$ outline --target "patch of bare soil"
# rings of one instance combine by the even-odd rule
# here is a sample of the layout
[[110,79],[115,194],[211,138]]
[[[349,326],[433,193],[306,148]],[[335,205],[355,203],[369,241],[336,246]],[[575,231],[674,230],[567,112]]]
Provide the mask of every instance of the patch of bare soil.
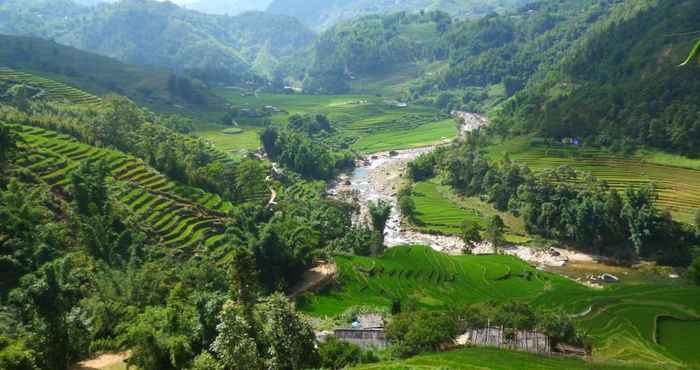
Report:
[[302,282],[291,290],[289,297],[292,298],[296,297],[301,294],[306,292],[316,290],[334,278],[337,273],[337,264],[329,262],[324,262],[309,270],[304,274]]
[[73,370],[101,370],[120,365],[124,363],[129,357],[129,352],[121,352],[119,353],[105,353],[98,356],[98,357],[80,362],[71,369]]

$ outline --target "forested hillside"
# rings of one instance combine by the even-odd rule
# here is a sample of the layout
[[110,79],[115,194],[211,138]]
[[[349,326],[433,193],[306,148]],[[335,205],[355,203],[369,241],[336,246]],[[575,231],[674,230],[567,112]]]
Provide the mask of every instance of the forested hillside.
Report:
[[371,14],[384,14],[402,11],[412,12],[440,10],[461,18],[478,17],[495,12],[501,12],[527,2],[529,0],[404,0],[400,1],[386,0],[373,1],[367,0],[275,0],[268,6],[268,12],[296,17],[315,29],[326,29],[339,22]]
[[[16,71],[23,71],[44,76],[61,81],[100,96],[110,93],[115,93],[125,95],[138,102],[154,108],[174,110],[176,105],[204,107],[214,108],[222,103],[202,83],[162,68],[124,64],[116,60],[58,44],[54,42],[31,37],[0,35],[0,67],[8,67]],[[20,81],[30,85],[32,81]]]
[[235,82],[247,78],[254,72],[269,74],[274,70],[279,60],[310,43],[315,36],[298,21],[292,18],[264,13],[248,13],[233,17],[205,14],[180,8],[171,3],[148,0],[129,0],[92,7],[81,7],[69,1],[65,1],[65,7],[53,0],[33,0],[30,4],[20,1],[10,1],[0,4],[3,20],[0,24],[0,32],[11,34],[26,34],[53,39],[57,42],[118,59],[128,63],[169,67],[181,72],[186,71],[205,79]]
[[[446,13],[432,12],[421,15],[388,15],[364,18],[340,24],[323,33],[315,45],[315,62],[308,73],[311,78],[325,87],[336,86],[341,88],[357,74],[368,71],[357,62],[375,67],[390,69],[401,63],[441,61],[444,67],[431,71],[414,82],[407,95],[414,98],[446,92],[439,105],[475,110],[480,109],[488,98],[488,90],[495,85],[504,88],[504,98],[512,95],[533,79],[541,78],[549,68],[555,66],[576,41],[610,16],[612,9],[618,6],[619,1],[586,0],[582,1],[565,0],[556,2],[545,1],[531,2],[504,14],[491,14],[480,19],[463,21],[450,17]],[[312,91],[318,85],[311,85]]]
[[534,84],[513,99],[506,107],[504,114],[505,120],[514,132],[536,132],[555,139],[568,137],[579,138],[586,143],[599,144],[629,151],[636,145],[644,145],[692,156],[700,155],[697,144],[700,139],[699,101],[700,75],[694,66],[677,67],[685,60],[697,37],[694,33],[700,21],[700,9],[694,1],[673,0],[669,1],[637,1],[620,8],[610,20],[601,24],[568,52],[556,69],[543,82]]

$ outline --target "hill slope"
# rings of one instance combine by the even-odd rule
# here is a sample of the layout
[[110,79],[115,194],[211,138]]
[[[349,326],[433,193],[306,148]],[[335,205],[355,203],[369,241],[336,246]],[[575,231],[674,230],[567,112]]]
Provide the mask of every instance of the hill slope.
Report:
[[[181,71],[191,71],[200,76],[217,80],[224,78],[233,81],[245,78],[254,66],[260,71],[268,73],[274,69],[277,61],[313,41],[314,34],[293,18],[258,12],[248,13],[233,17],[205,14],[181,8],[169,2],[161,2],[150,0],[128,0],[91,7],[83,7],[66,0],[64,8],[55,2],[44,0],[34,0],[29,4],[11,0],[0,6],[3,11],[0,32],[11,34],[26,34],[53,39],[61,43],[135,64],[163,66]],[[266,64],[255,66],[255,62],[261,52],[266,54]]]
[[476,17],[510,8],[526,2],[528,0],[405,0],[401,1],[387,0],[374,1],[364,0],[274,0],[268,8],[268,12],[296,17],[315,29],[325,29],[340,21],[353,19],[364,15],[392,13],[402,11],[415,12],[423,10],[438,10],[462,17]]
[[647,0],[627,3],[616,11],[617,15],[601,25],[578,43],[562,60],[557,69],[546,80],[533,85],[517,96],[507,107],[504,117],[518,131],[534,131],[553,138],[578,137],[588,142],[627,148],[635,144],[647,145],[692,156],[700,155],[697,143],[700,138],[700,124],[697,118],[700,113],[700,98],[696,93],[700,87],[700,73],[695,65],[683,68],[676,67],[686,58],[696,36],[687,32],[695,30],[700,22],[700,10],[695,2],[682,0],[662,1]]
[[39,75],[68,84],[101,96],[110,93],[125,95],[138,102],[147,105],[153,109],[173,109],[174,105],[199,106],[206,104],[213,106],[219,105],[218,98],[209,92],[207,88],[200,83],[174,74],[166,69],[125,64],[116,60],[58,44],[54,42],[31,37],[0,35],[0,67],[8,67],[17,71],[23,71]]

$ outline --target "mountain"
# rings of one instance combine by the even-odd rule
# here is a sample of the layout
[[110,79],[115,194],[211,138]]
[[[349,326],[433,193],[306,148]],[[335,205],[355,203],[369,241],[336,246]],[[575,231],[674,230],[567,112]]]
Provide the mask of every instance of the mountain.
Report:
[[0,67],[8,67],[14,70],[27,72],[47,78],[56,80],[100,96],[110,93],[124,95],[155,110],[174,110],[177,105],[195,109],[206,104],[212,107],[220,104],[217,98],[201,83],[173,73],[165,69],[145,66],[129,65],[110,58],[90,53],[42,39],[32,37],[0,35]]
[[[13,0],[1,3],[0,32],[10,34],[23,34],[53,39],[60,43],[134,64],[160,66],[188,72],[209,80],[239,81],[254,73],[271,74],[278,62],[291,53],[311,43],[315,35],[297,20],[289,17],[260,12],[251,12],[232,17],[228,16],[205,14],[181,8],[172,3],[147,0],[125,0],[115,3],[107,3],[92,7],[83,7],[69,1],[32,0],[30,4]],[[265,64],[256,64],[256,60],[266,60]],[[258,58],[260,53],[265,53],[265,58]]]
[[186,8],[206,13],[217,14],[235,15],[249,11],[264,11],[268,7],[272,0],[195,0],[181,5]]
[[700,96],[696,93],[700,87],[700,70],[694,65],[682,68],[678,66],[687,56],[698,36],[692,33],[700,22],[700,9],[695,1],[685,0],[654,1],[645,0],[618,6],[611,17],[573,46],[543,81],[529,86],[506,105],[502,118],[512,130],[519,132],[534,132],[554,138],[578,137],[585,141],[620,148],[629,148],[635,145],[646,145],[691,156],[700,156],[700,150],[697,145],[700,140]]
[[555,64],[576,41],[608,17],[617,2],[602,2],[598,0],[563,0],[558,2],[544,1],[532,2],[502,14],[493,13],[478,19],[461,20],[440,12],[427,12],[416,14],[375,15],[339,23],[324,32],[314,46],[314,62],[308,72],[310,87],[328,90],[341,89],[355,77],[361,77],[370,71],[366,66],[383,68],[389,72],[400,64],[422,62],[439,62],[442,67],[434,69],[415,82],[409,93],[412,98],[449,91],[447,102],[439,104],[445,108],[450,105],[472,111],[481,109],[489,98],[491,87],[505,88],[504,98],[519,90],[531,79]]
[[288,15],[299,19],[309,26],[317,30],[326,29],[340,21],[353,19],[364,15],[392,13],[402,11],[415,12],[423,10],[429,11],[436,10],[443,11],[459,17],[477,17],[496,12],[526,3],[529,0],[404,0],[400,1],[394,0],[273,0],[268,9],[269,13]]

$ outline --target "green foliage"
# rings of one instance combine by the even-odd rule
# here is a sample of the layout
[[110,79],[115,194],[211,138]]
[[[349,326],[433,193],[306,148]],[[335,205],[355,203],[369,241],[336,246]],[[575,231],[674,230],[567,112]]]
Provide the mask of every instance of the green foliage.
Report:
[[[606,184],[590,176],[582,179],[571,168],[565,167],[535,175],[526,167],[518,165],[506,160],[499,165],[492,164],[464,145],[446,157],[444,167],[447,172],[447,183],[465,195],[475,195],[488,194],[489,201],[498,209],[507,210],[522,216],[527,232],[555,239],[571,241],[583,247],[595,246],[600,252],[615,256],[622,260],[628,260],[636,256],[654,258],[663,263],[686,266],[689,262],[689,247],[693,245],[695,237],[687,227],[672,220],[670,215],[659,211],[654,203],[656,190],[652,187],[627,188],[624,199]],[[503,232],[503,221],[494,217],[486,228],[487,238],[497,246]]]
[[334,337],[332,337],[320,344],[319,349],[320,363],[323,368],[332,369],[342,369],[360,363],[362,351],[358,346],[345,342],[339,340]]
[[696,94],[700,81],[695,68],[677,68],[677,62],[687,55],[686,43],[695,41],[686,31],[697,26],[699,17],[697,8],[692,1],[667,2],[639,1],[624,4],[614,8],[607,19],[600,20],[593,30],[584,36],[576,47],[570,49],[548,76],[529,86],[505,105],[500,117],[511,132],[535,132],[556,140],[575,138],[582,142],[602,145],[621,152],[632,151],[635,145],[645,145],[695,158],[699,154],[695,143],[698,139],[697,115],[699,106]]
[[[465,253],[470,254],[473,247],[483,241],[483,238],[481,234],[483,230],[484,231],[480,224],[473,222],[469,221],[465,221],[462,225],[462,231],[460,235],[461,238],[467,247],[467,249],[465,249]],[[489,224],[489,228],[491,227]]]
[[220,318],[220,323],[217,327],[218,335],[212,345],[212,349],[218,358],[218,361],[223,368],[231,369],[252,370],[260,368],[261,359],[259,355],[255,336],[252,336],[252,326],[243,315],[243,310],[230,302],[224,306]]
[[380,199],[375,202],[370,202],[368,205],[369,214],[371,222],[374,232],[380,236],[380,240],[384,241],[384,235],[386,224],[388,220],[391,215],[392,209],[392,205],[388,202],[384,200]]
[[690,279],[694,284],[699,285],[700,285],[700,256],[695,256],[690,266],[688,271],[688,275]]
[[25,343],[18,341],[13,341],[8,338],[0,337],[0,368],[8,370],[38,370],[35,359],[35,355],[33,351],[27,347]]
[[16,139],[8,127],[4,124],[0,124],[0,166],[4,166],[5,162],[12,157],[16,149]]
[[485,232],[487,239],[491,242],[493,246],[495,251],[497,252],[499,247],[502,243],[505,230],[505,224],[500,216],[494,215],[489,221],[486,228]]
[[[104,4],[98,7],[79,7],[72,3],[65,6],[66,12],[56,11],[54,3],[38,2],[29,8],[25,3],[12,1],[2,4],[2,12],[8,16],[0,28],[4,34],[31,34],[95,53],[115,58],[125,62],[141,65],[154,65],[188,72],[204,80],[238,82],[252,78],[257,74],[251,68],[259,59],[260,54],[268,54],[267,63],[258,63],[257,70],[269,75],[281,61],[312,42],[313,34],[295,19],[262,12],[242,14],[234,17],[205,14],[154,1],[141,2],[133,1]],[[58,63],[58,68],[80,75],[83,68],[82,64],[76,65]],[[45,47],[40,41],[19,44],[24,53],[31,53],[34,48]],[[49,44],[48,50],[63,58],[65,53],[54,45]],[[91,71],[100,63],[84,63],[89,66],[86,70]],[[178,29],[180,32],[161,32],[167,29]],[[101,77],[97,80],[112,80],[107,77]],[[40,14],[43,22],[36,22]],[[174,95],[181,95],[184,91],[177,91]],[[150,89],[149,85],[139,88]],[[168,84],[164,80],[160,86]],[[118,87],[123,82],[115,82]]]
[[423,352],[428,352],[437,351],[441,345],[448,343],[454,339],[458,333],[458,329],[456,319],[452,314],[438,311],[419,311],[417,312],[403,313],[393,318],[387,330],[387,337],[398,343],[398,349],[401,356],[406,357],[414,355]]

